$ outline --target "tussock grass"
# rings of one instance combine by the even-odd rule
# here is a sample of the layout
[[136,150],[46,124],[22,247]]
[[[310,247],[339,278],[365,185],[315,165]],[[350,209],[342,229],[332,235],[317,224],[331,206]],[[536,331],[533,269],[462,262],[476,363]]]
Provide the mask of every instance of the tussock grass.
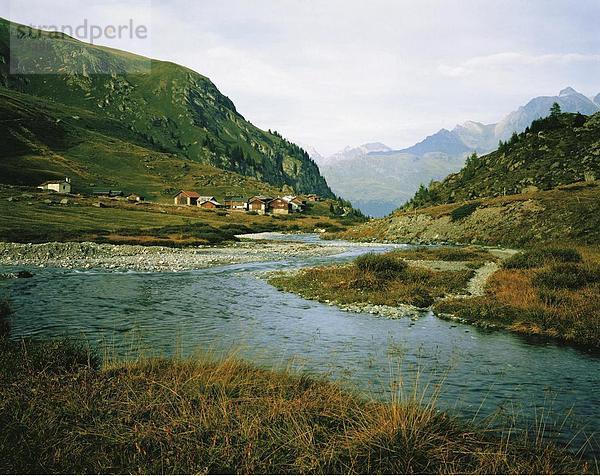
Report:
[[113,362],[101,368],[85,351],[68,343],[45,343],[2,339],[0,343],[0,355],[5,365],[0,366],[0,420],[3,429],[0,438],[0,473],[271,473],[579,473],[590,471],[589,465],[572,454],[543,442],[476,427],[435,409],[435,400],[423,400],[417,395],[384,403],[364,399],[331,383],[302,374],[259,369],[233,357],[219,359],[201,358],[192,360],[142,359],[134,363]]
[[419,247],[412,249],[394,251],[395,255],[406,259],[417,260],[428,260],[455,261],[466,261],[470,262],[483,263],[487,261],[498,261],[496,257],[488,251],[484,249],[475,247],[446,247]]
[[557,263],[577,263],[582,261],[581,254],[575,248],[552,247],[536,248],[515,254],[503,263],[503,267],[507,269],[524,269],[537,268],[546,264]]
[[545,250],[527,251],[510,259],[507,265],[492,276],[488,282],[486,295],[481,297],[436,303],[435,310],[441,313],[454,314],[474,324],[484,324],[491,323],[520,333],[540,335],[587,347],[600,348],[600,270],[600,254],[597,247],[561,248],[551,247]]
[[334,301],[341,304],[366,303],[394,306],[406,304],[424,308],[430,306],[435,300],[448,294],[463,291],[474,272],[469,269],[458,271],[435,271],[409,266],[393,252],[378,255],[372,254],[362,255],[349,265],[339,266],[327,266],[305,269],[293,274],[281,274],[272,276],[268,282],[280,289],[297,293],[309,299]]

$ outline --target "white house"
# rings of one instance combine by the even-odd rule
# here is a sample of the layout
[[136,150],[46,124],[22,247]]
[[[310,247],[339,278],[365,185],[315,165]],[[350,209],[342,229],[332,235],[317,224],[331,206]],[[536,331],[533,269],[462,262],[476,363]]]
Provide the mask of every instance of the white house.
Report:
[[68,177],[63,180],[57,180],[47,181],[43,183],[39,186],[37,188],[48,191],[53,191],[59,193],[67,194],[71,193],[71,181]]

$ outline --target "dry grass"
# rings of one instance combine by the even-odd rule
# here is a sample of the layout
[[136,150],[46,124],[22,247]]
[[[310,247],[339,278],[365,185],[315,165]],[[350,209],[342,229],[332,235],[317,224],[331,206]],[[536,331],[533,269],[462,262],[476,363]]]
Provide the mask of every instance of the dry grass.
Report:
[[497,261],[498,258],[485,249],[471,246],[463,247],[447,247],[449,246],[437,247],[420,247],[411,249],[394,251],[395,255],[404,259],[417,260],[431,260],[454,261],[464,261],[479,264],[491,261]]
[[[469,269],[458,271],[434,271],[405,265],[398,268],[384,263],[383,269],[374,265],[362,267],[364,256],[359,258],[353,264],[341,266],[327,266],[305,269],[293,274],[280,274],[270,277],[269,282],[280,289],[296,293],[308,299],[335,301],[340,304],[367,303],[393,306],[407,304],[425,308],[433,304],[434,300],[450,293],[462,292],[474,272]],[[373,255],[377,260],[405,263],[393,252],[380,255]]]
[[434,399],[423,401],[417,395],[385,404],[367,400],[342,390],[337,385],[299,374],[262,370],[234,358],[182,360],[151,359],[130,363],[115,363],[98,369],[85,351],[65,343],[13,342],[0,338],[0,421],[3,429],[0,438],[0,472],[15,473],[355,473],[580,473],[590,471],[589,465],[567,452],[546,444],[475,427],[436,410]]
[[516,332],[546,336],[560,339],[564,341],[589,347],[600,347],[600,307],[597,303],[600,299],[600,253],[597,247],[585,247],[581,246],[576,248],[582,258],[582,263],[562,263],[555,255],[538,262],[536,253],[533,261],[526,258],[519,258],[513,261],[521,264],[521,268],[513,267],[499,270],[488,280],[486,296],[478,298],[437,303],[436,308],[439,312],[455,314],[473,323],[490,322]]

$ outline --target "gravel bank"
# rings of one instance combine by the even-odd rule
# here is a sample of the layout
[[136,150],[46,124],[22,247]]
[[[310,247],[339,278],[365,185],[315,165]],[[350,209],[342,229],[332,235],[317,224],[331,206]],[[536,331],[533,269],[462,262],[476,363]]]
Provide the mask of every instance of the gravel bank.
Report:
[[82,269],[102,268],[107,269],[149,271],[181,271],[222,265],[264,261],[273,261],[299,257],[303,258],[332,255],[346,251],[346,247],[312,244],[284,242],[262,243],[242,242],[226,247],[209,247],[175,248],[152,246],[100,244],[90,242],[74,243],[51,242],[39,244],[0,243],[0,265],[51,267]]

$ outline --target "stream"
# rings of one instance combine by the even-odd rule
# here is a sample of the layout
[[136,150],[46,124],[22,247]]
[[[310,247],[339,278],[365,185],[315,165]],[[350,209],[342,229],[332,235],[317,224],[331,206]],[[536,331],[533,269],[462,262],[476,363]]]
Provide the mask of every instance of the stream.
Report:
[[[265,282],[265,272],[351,259],[368,251],[383,252],[391,247],[386,245],[367,247],[341,242],[321,242],[316,235],[275,236],[271,238],[347,246],[347,252],[333,256],[240,264],[181,272],[146,272],[10,267],[0,267],[0,272],[29,269],[35,274],[31,279],[0,280],[0,293],[9,296],[15,309],[11,331],[12,337],[27,336],[48,338],[69,336],[84,339],[98,347],[123,356],[140,354],[189,355],[200,350],[221,353],[233,351],[239,356],[263,366],[279,368],[289,366],[337,380],[375,398],[388,399],[394,383],[402,380],[408,390],[418,381],[422,391],[429,394],[441,382],[438,406],[466,418],[480,419],[495,414],[527,420],[531,424],[546,422],[546,436],[566,441],[573,440],[572,449],[579,449],[587,437],[600,427],[600,356],[548,341],[536,341],[503,331],[485,330],[436,318],[430,311],[415,320],[405,318],[392,320],[363,313],[343,312],[335,307],[303,299],[293,294],[280,292]],[[599,457],[598,437],[592,437],[585,451],[589,455]]]

